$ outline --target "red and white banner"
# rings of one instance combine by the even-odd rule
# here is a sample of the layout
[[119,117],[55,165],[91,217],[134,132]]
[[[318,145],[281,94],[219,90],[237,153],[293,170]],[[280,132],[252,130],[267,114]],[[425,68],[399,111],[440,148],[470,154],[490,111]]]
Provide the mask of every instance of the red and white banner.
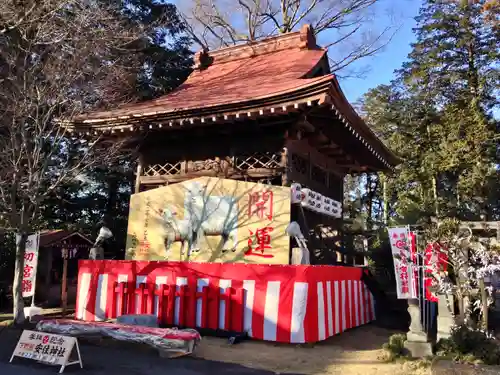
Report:
[[431,243],[426,246],[425,252],[424,265],[425,265],[424,272],[424,278],[425,298],[430,301],[434,302],[438,302],[438,298],[436,294],[430,290],[433,283],[433,279],[432,274],[437,274],[447,270],[448,258],[446,253],[438,243]]
[[411,257],[413,272],[412,271],[413,276],[412,281],[412,287],[416,292],[416,297],[417,299],[420,295],[419,291],[421,287],[419,285],[419,269],[418,267],[421,261],[421,257],[419,260],[417,249],[417,236],[415,232],[409,232],[409,240]]
[[[36,274],[38,262],[39,238],[39,233],[37,233],[32,235],[28,236],[26,243],[22,284],[22,294],[23,298],[32,297],[34,296],[36,283]],[[16,235],[16,241],[20,241],[20,235]]]
[[155,314],[163,324],[191,328],[204,328],[240,332],[245,331],[253,338],[270,341],[293,343],[317,342],[375,319],[374,298],[361,279],[362,269],[353,267],[294,265],[274,265],[227,263],[166,262],[148,261],[96,261],[84,260],[79,262],[79,269],[76,319],[88,321],[102,321],[119,315],[140,313]]
[[388,228],[389,237],[393,258],[396,282],[397,290],[397,295],[399,299],[411,299],[418,298],[418,283],[416,279],[417,273],[417,269],[413,260],[417,257],[411,251],[410,233],[407,227],[396,227],[394,228]]

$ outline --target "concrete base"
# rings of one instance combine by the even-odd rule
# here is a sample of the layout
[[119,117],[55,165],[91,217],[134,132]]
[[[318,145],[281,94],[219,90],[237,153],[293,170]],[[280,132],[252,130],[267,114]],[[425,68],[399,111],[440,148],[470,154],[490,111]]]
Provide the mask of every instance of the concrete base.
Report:
[[451,333],[451,328],[453,327],[454,321],[453,319],[445,318],[438,318],[437,325],[438,323],[437,341],[441,340],[442,339],[447,339],[450,337]]
[[413,358],[422,358],[433,355],[432,346],[431,344],[427,342],[417,341],[405,341],[404,345],[405,349],[409,352],[409,355]]

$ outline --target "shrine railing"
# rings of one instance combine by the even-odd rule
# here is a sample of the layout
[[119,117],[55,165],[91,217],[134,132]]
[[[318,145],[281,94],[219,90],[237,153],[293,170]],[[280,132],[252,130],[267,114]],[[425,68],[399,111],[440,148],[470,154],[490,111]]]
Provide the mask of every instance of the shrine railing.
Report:
[[283,170],[283,157],[281,152],[262,152],[232,157],[216,157],[203,160],[166,162],[161,164],[154,164],[143,166],[141,177],[144,183],[155,183],[156,181],[171,182],[179,182],[191,178],[195,178],[201,176],[213,176],[238,179],[248,177],[272,177],[280,174]]

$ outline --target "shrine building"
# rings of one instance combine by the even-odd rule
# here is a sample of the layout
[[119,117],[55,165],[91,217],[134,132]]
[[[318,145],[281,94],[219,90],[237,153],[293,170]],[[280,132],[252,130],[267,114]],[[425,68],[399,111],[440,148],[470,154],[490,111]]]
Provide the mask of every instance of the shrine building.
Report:
[[[345,175],[380,171],[389,172],[399,163],[399,159],[383,144],[358,115],[345,97],[334,74],[330,71],[327,50],[318,46],[310,26],[306,25],[298,32],[289,33],[259,41],[196,54],[193,71],[187,80],[171,93],[153,100],[126,105],[109,111],[91,113],[77,118],[67,126],[70,131],[81,133],[103,133],[111,139],[127,137],[135,139],[139,152],[134,196],[143,194],[153,189],[197,180],[222,179],[280,187],[290,187],[297,184],[341,204],[344,194],[343,183]],[[299,222],[311,248],[311,264],[337,264],[346,262],[342,248],[342,213],[336,216],[326,216],[314,211],[291,207],[290,220]],[[132,235],[135,241],[147,247],[149,241],[141,233]]]

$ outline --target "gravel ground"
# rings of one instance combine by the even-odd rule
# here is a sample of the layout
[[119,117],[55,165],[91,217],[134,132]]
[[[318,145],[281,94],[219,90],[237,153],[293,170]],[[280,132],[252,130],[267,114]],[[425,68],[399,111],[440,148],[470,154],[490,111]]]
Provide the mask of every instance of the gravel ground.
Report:
[[500,368],[497,366],[471,365],[469,364],[460,364],[449,361],[442,360],[436,362],[432,367],[432,375],[498,375],[500,372]]
[[229,346],[225,341],[213,338],[205,338],[197,352],[197,356],[204,359],[221,361],[282,374],[331,375],[425,375],[429,374],[429,368],[420,368],[418,362],[395,363],[387,363],[383,361],[384,354],[382,346],[394,332],[371,325],[367,325],[346,332],[314,345],[293,345],[277,344],[253,341],[248,341],[237,345]]
[[[90,345],[80,341],[84,369],[80,370],[77,365],[68,367],[64,373],[78,373],[92,375],[150,375],[157,374],[180,375],[271,375],[275,374],[306,375],[465,375],[487,375],[500,374],[499,368],[460,365],[441,361],[430,368],[423,368],[416,362],[384,363],[381,346],[393,332],[370,325],[355,329],[315,345],[286,345],[252,341],[248,341],[235,345],[228,345],[226,340],[204,337],[194,357],[186,357],[174,359],[160,359],[155,351],[139,348]],[[12,364],[7,363],[21,331],[0,327],[0,375],[40,375],[57,374],[58,368],[38,364],[31,361],[16,358]]]
[[[248,368],[237,364],[225,363],[188,357],[173,359],[161,359],[154,351],[121,349],[80,344],[84,369],[80,370],[77,364],[66,368],[65,373],[78,373],[92,375],[147,375],[158,374],[181,375],[227,375],[231,374],[246,375],[271,375],[275,372]],[[16,344],[20,332],[5,327],[0,333],[0,375],[36,375],[57,374],[59,368],[38,364],[33,361],[15,358],[12,364],[7,363]]]

